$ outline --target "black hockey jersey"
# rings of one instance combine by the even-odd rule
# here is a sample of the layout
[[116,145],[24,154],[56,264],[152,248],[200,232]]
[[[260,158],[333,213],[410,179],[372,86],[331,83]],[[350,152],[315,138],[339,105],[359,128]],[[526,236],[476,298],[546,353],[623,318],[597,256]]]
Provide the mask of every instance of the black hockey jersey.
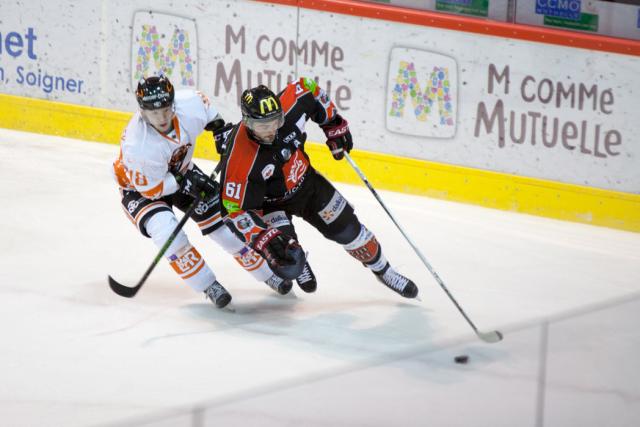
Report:
[[272,145],[261,144],[251,138],[244,123],[239,123],[230,134],[223,160],[225,164],[221,176],[221,199],[225,212],[232,218],[248,210],[258,210],[267,205],[275,205],[292,199],[305,183],[305,177],[312,168],[308,155],[303,151],[306,139],[305,124],[308,118],[321,125],[330,121],[336,116],[336,108],[326,93],[313,80],[302,78],[298,81],[291,83],[278,95],[285,115],[285,122],[278,132]]

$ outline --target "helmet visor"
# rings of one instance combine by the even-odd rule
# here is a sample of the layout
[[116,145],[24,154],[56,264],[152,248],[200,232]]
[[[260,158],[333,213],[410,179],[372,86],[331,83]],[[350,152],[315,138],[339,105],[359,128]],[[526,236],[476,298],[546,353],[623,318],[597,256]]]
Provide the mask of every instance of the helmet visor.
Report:
[[253,133],[256,138],[261,142],[267,144],[272,144],[279,128],[284,124],[284,114],[280,110],[279,114],[266,118],[259,118],[245,117],[244,120],[245,124]]
[[263,133],[273,131],[275,132],[278,129],[284,124],[284,115],[281,110],[277,115],[266,118],[259,118],[245,117],[245,122],[246,126],[250,128],[254,132]]

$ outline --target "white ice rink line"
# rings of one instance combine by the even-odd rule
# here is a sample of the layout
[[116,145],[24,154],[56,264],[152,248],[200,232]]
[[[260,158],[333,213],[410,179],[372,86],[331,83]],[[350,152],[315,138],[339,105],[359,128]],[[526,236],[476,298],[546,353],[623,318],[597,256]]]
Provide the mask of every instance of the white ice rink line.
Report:
[[[147,419],[158,425],[159,416],[207,403],[213,408],[196,414],[195,422],[204,425],[368,425],[539,425],[539,401],[544,403],[543,425],[634,425],[640,415],[640,373],[636,356],[640,348],[638,303],[628,303],[574,319],[552,323],[548,328],[547,387],[542,399],[537,386],[540,374],[540,328],[521,326],[640,292],[640,234],[588,226],[383,191],[379,192],[480,330],[503,329],[506,340],[492,346],[479,341],[368,191],[362,186],[337,185],[365,224],[376,233],[389,259],[420,286],[422,302],[403,300],[376,282],[372,275],[335,244],[324,240],[315,230],[298,221],[297,228],[320,283],[316,294],[285,298],[277,296],[264,285],[253,281],[233,260],[189,223],[185,230],[234,297],[235,313],[217,311],[179,281],[166,263],[159,266],[139,295],[128,301],[110,292],[105,279],[108,273],[125,283],[134,284],[157,252],[150,240],[142,238],[121,212],[118,193],[108,171],[118,147],[0,129],[0,231],[3,238],[0,265],[0,326],[0,420],[11,426],[137,424]],[[460,352],[471,355],[468,365],[455,365],[451,358]],[[183,424],[176,418],[166,419],[167,425],[193,425],[194,417],[187,413]],[[213,168],[213,163],[196,160],[205,171]]]

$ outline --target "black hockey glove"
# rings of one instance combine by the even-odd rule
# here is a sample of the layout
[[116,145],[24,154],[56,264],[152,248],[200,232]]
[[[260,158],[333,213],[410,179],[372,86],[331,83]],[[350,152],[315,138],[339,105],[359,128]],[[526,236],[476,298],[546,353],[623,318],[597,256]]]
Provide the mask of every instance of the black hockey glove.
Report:
[[217,153],[221,155],[225,152],[226,148],[226,140],[229,134],[234,126],[231,122],[225,124],[223,119],[217,119],[207,125],[205,129],[212,132]]
[[256,236],[249,245],[257,252],[264,257],[275,274],[286,279],[294,279],[302,273],[306,261],[304,252],[298,242],[294,239],[284,234],[276,228],[268,228]]
[[328,123],[321,126],[327,138],[326,143],[330,150],[335,160],[341,160],[344,156],[344,152],[350,152],[353,147],[353,143],[352,136],[349,130],[348,122],[341,116],[338,114]]
[[185,194],[204,199],[208,199],[218,195],[220,186],[218,182],[215,181],[197,168],[195,167],[189,170],[183,175],[176,175],[176,181],[179,183],[180,187],[179,191]]
[[226,123],[223,127],[219,129],[214,132],[214,140],[217,153],[220,155],[224,154],[226,152],[227,144],[227,139],[234,127],[233,123]]

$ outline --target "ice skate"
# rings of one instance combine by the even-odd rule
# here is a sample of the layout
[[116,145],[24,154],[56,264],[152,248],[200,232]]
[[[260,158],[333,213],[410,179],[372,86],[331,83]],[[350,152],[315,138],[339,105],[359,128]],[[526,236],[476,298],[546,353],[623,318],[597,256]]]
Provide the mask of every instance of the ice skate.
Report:
[[411,280],[397,272],[388,264],[380,271],[374,273],[379,281],[389,288],[406,298],[415,298],[418,294],[418,288]]
[[268,286],[279,294],[284,295],[288,294],[291,290],[293,285],[292,281],[284,279],[274,274],[269,278],[265,282]]
[[217,308],[223,308],[228,305],[232,298],[230,294],[227,291],[218,281],[214,281],[204,292],[207,298],[211,300],[215,304]]
[[298,285],[304,292],[309,293],[315,292],[317,285],[316,277],[310,267],[309,263],[307,261],[302,272],[296,279]]

